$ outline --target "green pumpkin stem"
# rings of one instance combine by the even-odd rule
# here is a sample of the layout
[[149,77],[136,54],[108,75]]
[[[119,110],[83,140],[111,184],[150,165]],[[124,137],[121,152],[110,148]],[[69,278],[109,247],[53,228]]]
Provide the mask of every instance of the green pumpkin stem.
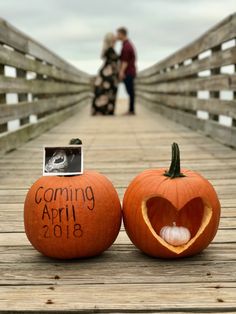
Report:
[[165,171],[164,176],[170,177],[172,179],[179,177],[185,177],[185,176],[182,172],[181,174],[180,161],[180,152],[179,147],[177,143],[173,143],[172,146],[172,156],[171,163],[170,167],[168,171]]
[[81,145],[82,143],[82,141],[78,138],[72,138],[69,143],[69,145]]

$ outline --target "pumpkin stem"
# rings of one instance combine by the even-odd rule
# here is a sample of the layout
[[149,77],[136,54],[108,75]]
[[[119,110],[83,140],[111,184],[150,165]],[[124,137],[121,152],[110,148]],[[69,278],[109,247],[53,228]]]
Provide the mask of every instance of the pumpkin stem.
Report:
[[164,175],[171,178],[172,179],[179,177],[185,177],[185,175],[181,173],[180,164],[180,154],[179,147],[177,143],[173,143],[172,146],[172,156],[171,163],[170,167],[168,171],[165,171]]
[[82,141],[78,138],[72,138],[69,143],[69,145],[81,145],[82,143]]

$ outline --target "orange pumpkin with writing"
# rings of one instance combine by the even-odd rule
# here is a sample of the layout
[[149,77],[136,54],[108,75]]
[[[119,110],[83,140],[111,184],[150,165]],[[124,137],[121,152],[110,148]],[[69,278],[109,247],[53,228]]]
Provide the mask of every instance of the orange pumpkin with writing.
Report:
[[104,176],[94,171],[87,171],[83,174],[78,176],[43,176],[34,183],[30,189],[26,197],[24,209],[24,215],[25,231],[29,240],[38,251],[47,256],[56,258],[65,259],[88,257],[98,255],[111,246],[119,233],[121,221],[121,205],[117,194],[111,182]]
[[163,169],[155,169],[147,170],[138,175],[130,184],[127,189],[124,197],[123,206],[123,214],[125,229],[132,242],[142,251],[152,256],[166,258],[176,258],[193,255],[201,251],[207,247],[213,239],[217,231],[220,217],[220,204],[216,193],[211,183],[199,174],[193,171],[185,169],[180,169],[180,155],[178,146],[175,142],[172,146],[172,162],[169,170]]

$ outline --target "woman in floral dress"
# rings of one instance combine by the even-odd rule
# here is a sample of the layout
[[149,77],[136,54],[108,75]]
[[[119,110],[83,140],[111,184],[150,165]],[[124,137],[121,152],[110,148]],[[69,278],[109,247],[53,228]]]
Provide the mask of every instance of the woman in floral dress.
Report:
[[113,33],[109,33],[105,35],[102,53],[102,57],[104,61],[102,66],[95,80],[94,96],[92,104],[92,115],[113,115],[115,110],[115,106],[117,90],[118,86],[118,62],[119,58],[114,49],[114,46],[116,39],[115,35]]

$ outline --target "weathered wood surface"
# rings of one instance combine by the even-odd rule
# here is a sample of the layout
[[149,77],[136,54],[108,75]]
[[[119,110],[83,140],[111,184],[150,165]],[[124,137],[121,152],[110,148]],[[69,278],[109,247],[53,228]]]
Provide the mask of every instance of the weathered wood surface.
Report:
[[159,71],[178,64],[182,66],[184,61],[190,59],[198,57],[199,54],[208,50],[218,47],[223,43],[236,37],[236,12],[226,18],[222,21],[217,24],[198,38],[186,46],[182,48],[178,51],[174,53],[155,65],[151,67],[140,72],[140,77],[150,76],[155,74]]
[[19,119],[33,114],[35,115],[44,113],[49,111],[50,112],[56,111],[74,104],[78,103],[84,99],[89,97],[87,91],[75,95],[71,95],[58,97],[54,97],[47,99],[36,100],[32,103],[27,102],[23,102],[23,101],[18,104],[6,105],[1,105],[1,109],[0,124],[10,121],[13,119]]
[[[57,98],[56,102],[52,102],[54,106],[51,109],[56,111],[51,114],[47,115],[41,119],[36,123],[27,124],[18,129],[17,130],[1,134],[0,135],[0,155],[4,154],[4,153],[15,149],[21,145],[25,142],[34,138],[67,118],[80,111],[83,107],[83,106],[87,104],[90,98],[88,95],[81,95],[77,101],[71,102],[64,105],[60,105],[60,100]],[[58,113],[55,109],[55,107],[58,107]],[[48,102],[45,103],[48,104]]]
[[[139,101],[144,104],[152,102],[158,111],[167,116],[188,126],[198,129],[228,145],[236,147],[236,141],[235,137],[236,131],[236,74],[235,70],[236,56],[236,12],[218,24],[194,41],[160,62],[139,73],[136,82],[136,90],[139,97]],[[220,123],[222,115],[227,117],[230,122],[227,128]],[[204,111],[208,118],[204,121],[197,118],[199,111]],[[205,92],[204,97],[208,99],[202,99],[201,92]],[[227,99],[224,94],[226,90],[229,94]]]
[[[89,107],[85,108],[66,121],[35,139],[23,145],[17,150],[2,157],[0,161],[0,244],[0,311],[19,312],[75,312],[126,313],[134,312],[177,313],[236,313],[236,307],[236,187],[236,151],[200,134],[173,122],[142,106],[138,108],[136,117],[119,115],[115,117],[89,117]],[[121,199],[130,180],[139,172],[147,168],[168,166],[170,158],[170,146],[173,141],[179,142],[182,153],[182,166],[197,170],[211,180],[219,195],[222,206],[222,216],[219,232],[210,247],[199,255],[179,261],[162,260],[151,258],[139,252],[130,242],[123,227],[114,245],[100,257],[69,262],[53,260],[43,257],[31,247],[24,233],[23,224],[23,206],[24,198],[30,185],[42,174],[42,145],[67,144],[70,138],[78,136],[83,139],[85,150],[85,168],[101,171],[111,179],[117,189]],[[122,103],[118,109],[119,114],[126,109]]]
[[224,100],[218,99],[201,99],[194,97],[178,95],[169,95],[161,93],[154,94],[143,91],[138,91],[137,94],[138,96],[142,97],[149,102],[157,103],[161,104],[165,103],[166,106],[172,108],[176,109],[180,109],[184,111],[195,111],[200,110],[208,112],[210,111],[212,114],[229,116],[236,119],[236,108],[235,101]]
[[79,71],[76,75],[67,71],[64,68],[62,69],[50,65],[45,62],[40,61],[36,59],[23,54],[17,51],[11,50],[3,46],[0,46],[0,57],[1,63],[10,66],[41,74],[55,79],[73,82],[80,83],[87,83],[89,78],[78,75]]
[[0,93],[24,93],[43,94],[47,94],[49,98],[50,94],[62,94],[79,93],[83,91],[87,91],[90,90],[90,86],[87,84],[79,84],[63,82],[56,82],[44,80],[36,80],[38,79],[28,80],[20,78],[12,78],[2,76],[4,77],[0,77],[0,83],[1,81],[0,89]]
[[[84,100],[88,100],[91,96],[91,79],[89,75],[79,70],[55,54],[39,43],[15,28],[6,21],[0,19],[0,102],[1,106],[0,117],[0,155],[10,150],[18,147],[21,143],[34,137],[47,130],[54,125],[81,108],[84,104]],[[15,70],[11,73],[7,73],[6,67],[10,66]],[[7,98],[7,95],[17,94],[14,100]],[[16,130],[9,129],[11,124],[14,124]],[[36,124],[32,124],[36,119],[40,122]]]
[[141,91],[148,91],[152,93],[176,93],[178,94],[190,92],[195,92],[205,90],[211,91],[232,90],[236,90],[236,75],[225,75],[221,75],[211,76],[206,78],[184,79],[180,81],[170,82],[155,84],[146,85],[144,84],[137,84],[138,89]]
[[230,127],[222,125],[215,121],[211,120],[200,119],[195,115],[191,113],[190,105],[188,109],[182,110],[176,110],[173,105],[171,106],[166,106],[162,105],[162,103],[158,101],[158,104],[156,101],[152,102],[150,101],[150,97],[146,98],[144,96],[140,91],[137,94],[140,102],[145,106],[150,107],[154,110],[165,116],[194,130],[198,130],[204,132],[206,136],[210,136],[220,142],[224,144],[228,145],[232,147],[236,147],[236,127]]
[[14,48],[15,50],[20,52],[34,57],[49,64],[53,65],[68,72],[76,75],[87,76],[87,74],[77,69],[53,52],[51,51],[40,43],[33,39],[16,28],[5,20],[0,18],[0,43],[1,43]]
[[142,77],[140,75],[142,84],[147,84],[160,82],[164,81],[168,81],[181,78],[186,77],[196,76],[196,73],[207,70],[210,70],[224,66],[236,64],[236,47],[232,47],[224,51],[219,51],[213,54],[207,58],[201,59],[197,59],[193,62],[187,65],[181,66],[178,68],[170,70],[172,71],[162,73],[158,72],[155,75]]

